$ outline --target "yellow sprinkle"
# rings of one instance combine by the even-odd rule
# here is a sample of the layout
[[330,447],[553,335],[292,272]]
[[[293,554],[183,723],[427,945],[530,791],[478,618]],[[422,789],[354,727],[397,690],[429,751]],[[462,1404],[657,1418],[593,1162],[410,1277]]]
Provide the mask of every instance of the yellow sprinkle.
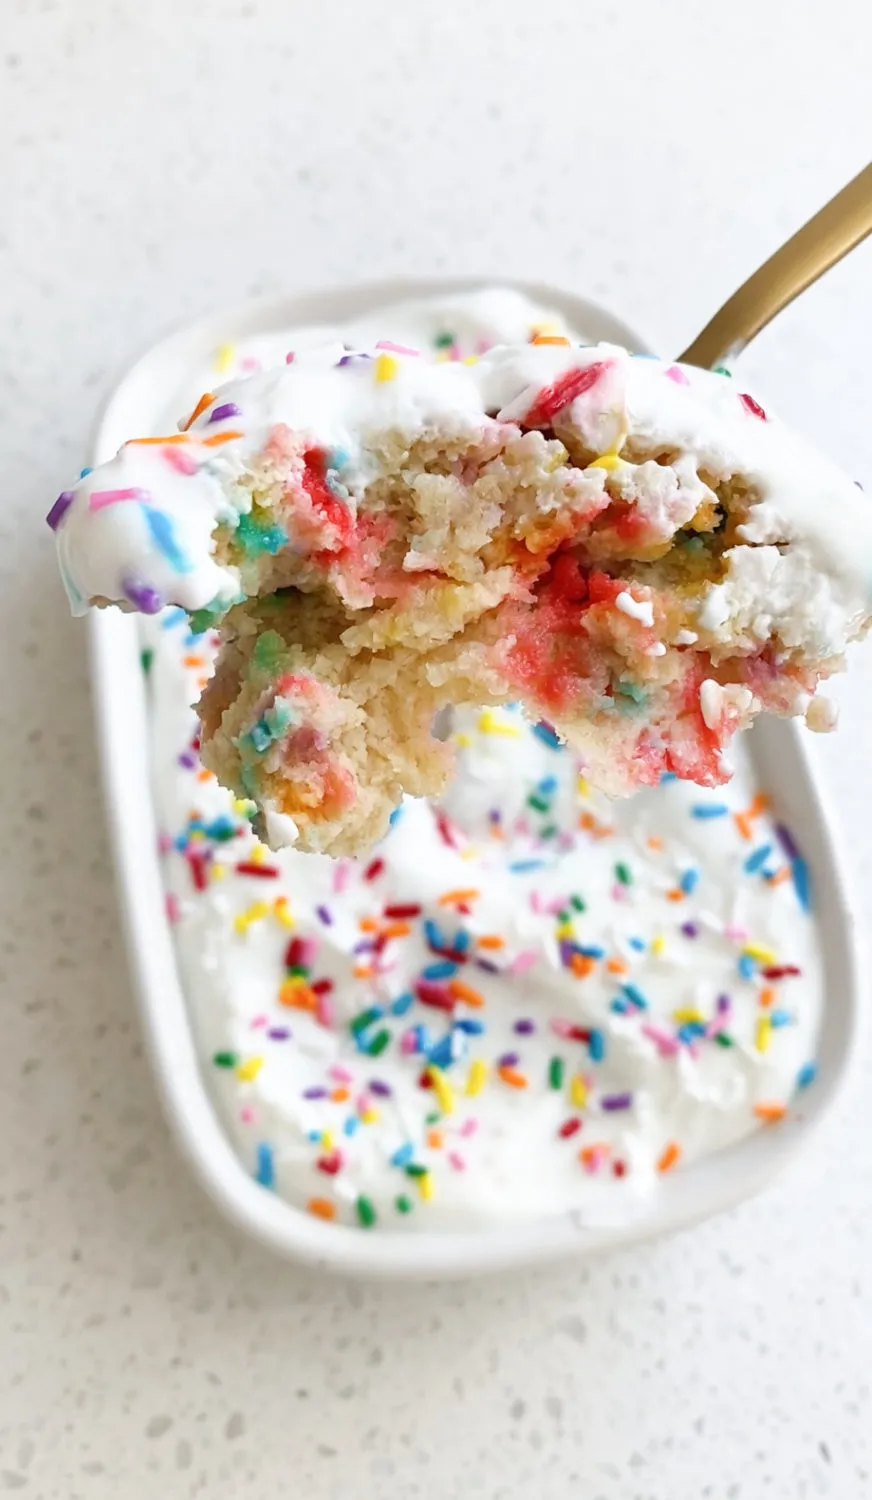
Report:
[[574,936],[574,930],[572,924],[559,924],[556,930],[556,935],[558,940],[567,939],[571,940]]
[[613,471],[620,468],[630,466],[616,453],[612,452],[603,454],[590,461],[586,468],[594,467],[609,471]]
[[380,1113],[377,1109],[370,1107],[360,1113],[360,1118],[363,1124],[372,1124],[377,1122],[380,1118]]
[[471,744],[471,737],[464,733],[458,733],[453,737],[453,741],[459,748],[468,748]]
[[249,863],[260,866],[264,863],[265,855],[264,845],[257,843],[252,846],[247,855]]
[[762,1053],[768,1050],[771,1038],[772,1026],[770,1015],[763,1015],[758,1018],[755,1031],[755,1045],[757,1050]]
[[276,918],[282,926],[288,929],[293,928],[295,924],[295,920],[291,913],[287,896],[281,896],[276,898],[273,904],[273,911]]
[[440,1108],[445,1116],[453,1113],[455,1104],[453,1091],[443,1070],[432,1063],[427,1071]]
[[483,1059],[475,1059],[470,1063],[465,1091],[468,1096],[478,1095],[484,1087],[487,1077],[487,1067]]
[[745,955],[763,964],[770,965],[776,963],[776,955],[774,951],[764,945],[756,943],[750,943],[745,945],[742,951]]
[[225,373],[231,366],[235,357],[235,346],[230,343],[224,343],[218,347],[216,354],[215,365],[218,373]]
[[579,796],[586,799],[590,797],[590,785],[586,777],[579,775],[577,779],[577,792]]
[[467,365],[472,365],[478,362],[480,356],[476,355],[471,355],[464,358],[461,362]]
[[696,1007],[683,1007],[673,1011],[673,1019],[678,1025],[689,1024],[700,1024],[704,1023],[704,1018],[701,1012]]
[[246,816],[253,806],[252,802],[248,799],[242,798],[235,798],[233,801],[233,811],[239,816]]
[[227,865],[215,862],[210,869],[210,876],[213,881],[217,881],[225,878],[227,871]]
[[384,383],[392,380],[396,377],[399,368],[398,361],[389,354],[381,352],[375,362],[375,378],[377,383]]
[[426,1201],[432,1200],[434,1193],[434,1187],[431,1174],[427,1173],[417,1178],[419,1192],[422,1199]]
[[335,1138],[333,1132],[329,1130],[325,1130],[321,1133],[320,1142],[322,1148],[329,1151],[333,1149],[335,1142]]
[[588,1088],[584,1079],[579,1073],[571,1077],[569,1090],[571,1103],[576,1109],[585,1109],[588,1099]]
[[237,932],[244,933],[253,922],[264,919],[269,914],[270,908],[267,902],[261,901],[254,903],[243,912],[239,913],[234,920],[234,926]]
[[496,713],[489,709],[485,709],[480,714],[477,723],[478,730],[483,733],[502,735],[508,737],[518,738],[522,736],[523,731],[516,725],[500,719]]
[[241,1081],[251,1081],[255,1079],[260,1071],[264,1064],[264,1057],[256,1056],[239,1065],[236,1070],[237,1076]]
[[666,945],[665,938],[661,935],[656,935],[652,940],[650,946],[652,953],[656,955],[662,954]]

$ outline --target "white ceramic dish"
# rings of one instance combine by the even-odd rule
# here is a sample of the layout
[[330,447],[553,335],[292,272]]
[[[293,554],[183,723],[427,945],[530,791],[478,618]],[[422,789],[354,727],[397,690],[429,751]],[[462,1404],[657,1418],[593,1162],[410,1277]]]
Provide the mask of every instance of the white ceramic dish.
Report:
[[[136,620],[114,610],[91,613],[92,674],[108,811],[135,986],[153,1066],[171,1128],[201,1183],[229,1220],[282,1255],[345,1274],[399,1278],[456,1277],[548,1261],[570,1253],[591,1253],[633,1243],[687,1226],[756,1193],[794,1156],[821,1120],[843,1081],[854,1045],[860,995],[856,924],[828,813],[821,798],[805,732],[788,722],[762,721],[751,734],[752,753],[762,783],[775,792],[784,821],[798,830],[815,878],[817,914],[824,951],[825,999],[816,1080],[783,1124],[757,1132],[723,1152],[665,1178],[640,1218],[617,1228],[591,1227],[576,1214],[490,1231],[394,1234],[368,1233],[323,1222],[283,1202],[251,1181],[226,1138],[199,1066],[165,911],[147,755],[146,708]],[[252,304],[235,313],[205,319],[157,345],[130,369],[107,404],[93,440],[93,463],[106,459],[131,433],[147,431],[157,418],[154,392],[175,387],[180,366],[203,361],[219,343],[298,323],[337,322],[397,298],[460,290],[483,282],[439,280],[376,284]],[[559,308],[593,337],[646,348],[631,329],[586,300],[534,283],[514,283],[536,299]]]

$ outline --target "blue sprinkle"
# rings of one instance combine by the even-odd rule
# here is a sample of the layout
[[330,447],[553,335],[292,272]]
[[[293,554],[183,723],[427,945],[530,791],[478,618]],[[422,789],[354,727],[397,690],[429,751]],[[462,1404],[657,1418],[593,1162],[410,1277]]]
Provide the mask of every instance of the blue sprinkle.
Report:
[[[360,1127],[360,1121],[358,1116],[354,1115],[350,1115],[345,1121],[343,1127],[344,1134],[349,1137],[354,1135]],[[320,1139],[320,1135],[316,1135],[316,1139]]]
[[692,1044],[697,1037],[705,1035],[705,1026],[700,1023],[694,1022],[687,1022],[680,1026],[677,1033],[679,1039],[683,1044],[688,1045]]
[[664,784],[673,781],[677,779],[676,773],[668,771],[661,773],[659,780],[660,784]]
[[91,467],[85,466],[87,467],[82,468],[80,472],[79,479],[83,478],[93,472]]
[[753,851],[746,859],[743,866],[745,873],[752,874],[759,870],[764,866],[772,851],[772,844],[766,844]]
[[770,1021],[773,1028],[780,1028],[792,1024],[793,1018],[790,1012],[782,1008],[777,1008],[770,1012]]
[[689,895],[694,891],[699,881],[699,871],[695,869],[689,869],[684,872],[680,878],[679,883],[680,888],[684,894]]
[[524,873],[544,867],[546,862],[540,859],[526,859],[513,862],[508,866],[509,870],[514,873]]
[[539,791],[546,795],[549,795],[556,791],[558,784],[557,779],[554,775],[549,775],[541,780],[538,785]]
[[157,548],[178,573],[183,574],[192,572],[192,564],[177,542],[173,525],[166,514],[150,506],[143,505],[143,511],[151,538]]
[[255,1179],[263,1188],[275,1189],[275,1175],[273,1151],[272,1147],[266,1143],[259,1143],[257,1147],[257,1162],[255,1174]]
[[557,750],[563,749],[561,741],[553,729],[543,721],[541,721],[533,726],[533,733],[536,737],[550,748]]
[[603,1033],[597,1029],[593,1029],[590,1034],[588,1045],[588,1049],[589,1055],[592,1061],[597,1062],[601,1061],[605,1055],[605,1039]]
[[743,954],[739,957],[737,966],[740,977],[746,980],[752,980],[756,972],[756,961],[748,954]]
[[390,1005],[390,1013],[396,1016],[401,1016],[407,1013],[415,1001],[413,993],[409,991],[402,994],[395,999]]
[[455,1060],[455,1055],[452,1045],[451,1032],[447,1033],[427,1051],[427,1058],[429,1062],[443,1069],[450,1067]]
[[424,1023],[417,1025],[414,1029],[414,1035],[416,1044],[416,1048],[419,1052],[426,1053],[433,1044],[430,1031]]
[[414,1156],[414,1145],[410,1142],[406,1142],[394,1152],[390,1158],[390,1164],[399,1167],[405,1166]]
[[462,1017],[455,1022],[455,1029],[469,1035],[480,1035],[484,1033],[486,1029],[484,1023],[471,1017]]
[[468,949],[470,945],[470,934],[461,928],[456,934],[452,946],[454,951],[460,953],[465,953]]
[[793,860],[791,868],[794,887],[800,904],[805,911],[811,911],[811,882],[809,869],[806,861],[802,857],[798,857]]
[[809,1061],[801,1067],[797,1076],[797,1087],[803,1089],[809,1086],[815,1079],[817,1075],[817,1064],[813,1061]]
[[606,951],[604,948],[592,945],[577,945],[571,945],[582,957],[599,960],[606,956]]
[[426,918],[423,925],[425,938],[429,946],[436,951],[444,950],[448,945],[447,939],[443,934],[437,923],[432,918]]
[[658,356],[651,353],[643,352],[631,351],[631,356],[635,359],[654,361],[658,361]]
[[629,1005],[626,1001],[619,998],[614,998],[610,1003],[610,1008],[613,1012],[624,1015],[628,1013],[629,1009]]
[[321,1131],[312,1129],[307,1132],[307,1139],[314,1144],[320,1142],[321,1136]]
[[646,999],[639,989],[633,983],[624,983],[621,987],[622,992],[625,996],[635,1008],[643,1010],[648,1008],[648,1003]]
[[458,968],[457,964],[449,960],[444,960],[424,967],[421,972],[421,978],[430,981],[449,979],[456,975]]
[[706,803],[694,805],[691,810],[692,817],[702,820],[718,818],[727,815],[729,810],[727,805],[723,804]]
[[392,828],[402,815],[404,805],[400,804],[395,808],[394,808],[389,817],[389,824]]
[[184,610],[178,606],[174,606],[163,613],[160,622],[161,629],[167,630],[182,622],[187,620],[187,616]]
[[646,944],[642,938],[633,936],[628,939],[629,945],[631,947],[638,952],[645,952]]

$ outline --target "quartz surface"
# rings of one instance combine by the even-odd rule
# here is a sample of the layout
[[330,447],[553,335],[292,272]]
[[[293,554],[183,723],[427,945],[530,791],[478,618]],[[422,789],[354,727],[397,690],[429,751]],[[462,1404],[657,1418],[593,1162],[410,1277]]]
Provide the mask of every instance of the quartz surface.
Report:
[[[759,1200],[673,1240],[598,1262],[441,1287],[358,1286],[329,1281],[274,1260],[220,1222],[171,1146],[142,1051],[124,955],[94,759],[84,628],[69,621],[43,513],[80,464],[93,412],[128,359],[177,322],[228,300],[368,276],[452,271],[548,278],[604,300],[666,350],[682,348],[724,295],[865,161],[872,17],[860,0],[835,0],[825,11],[803,1],[579,5],[578,0],[454,0],[400,7],[387,0],[150,0],[5,0],[0,82],[0,446],[6,471],[0,525],[6,668],[0,710],[5,758],[2,788],[3,1015],[0,1492],[63,1499],[218,1493],[267,1500],[292,1488],[308,1500],[481,1495],[484,1500],[764,1500],[872,1493],[872,1106],[862,1080],[872,1061],[865,1041],[852,1084],[804,1158]],[[752,387],[871,485],[868,341],[872,248],[867,245],[784,315],[742,362]],[[836,690],[843,726],[818,748],[847,843],[863,922],[872,917],[871,653]]]

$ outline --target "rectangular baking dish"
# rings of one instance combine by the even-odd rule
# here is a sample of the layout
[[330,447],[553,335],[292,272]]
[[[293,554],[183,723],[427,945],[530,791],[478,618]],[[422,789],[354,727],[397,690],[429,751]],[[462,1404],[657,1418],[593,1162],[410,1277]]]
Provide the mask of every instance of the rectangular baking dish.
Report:
[[[757,1192],[791,1160],[821,1121],[843,1082],[855,1045],[860,993],[857,926],[830,817],[818,781],[806,731],[789,722],[760,721],[748,738],[759,780],[775,795],[779,814],[799,835],[812,870],[824,966],[824,1000],[816,1080],[780,1125],[758,1131],[727,1150],[664,1178],[637,1219],[613,1228],[590,1225],[577,1212],[491,1231],[384,1233],[328,1224],[280,1200],[251,1180],[225,1136],[198,1062],[164,902],[148,757],[147,708],[136,619],[111,609],[90,615],[92,683],[107,810],[134,989],[155,1077],[172,1132],[198,1180],[225,1216],[245,1232],[283,1256],[347,1275],[409,1279],[457,1277],[543,1263],[563,1256],[606,1251],[679,1229],[738,1203]],[[219,343],[294,324],[339,323],[389,301],[474,288],[486,282],[443,280],[380,283],[251,304],[238,312],[205,319],[157,345],[128,371],[107,403],[93,439],[91,463],[104,461],[131,435],[155,429],[155,391],[174,389],[181,367],[203,360]],[[514,282],[521,291],[562,311],[594,339],[607,338],[643,351],[645,346],[635,333],[593,303],[544,285]]]

